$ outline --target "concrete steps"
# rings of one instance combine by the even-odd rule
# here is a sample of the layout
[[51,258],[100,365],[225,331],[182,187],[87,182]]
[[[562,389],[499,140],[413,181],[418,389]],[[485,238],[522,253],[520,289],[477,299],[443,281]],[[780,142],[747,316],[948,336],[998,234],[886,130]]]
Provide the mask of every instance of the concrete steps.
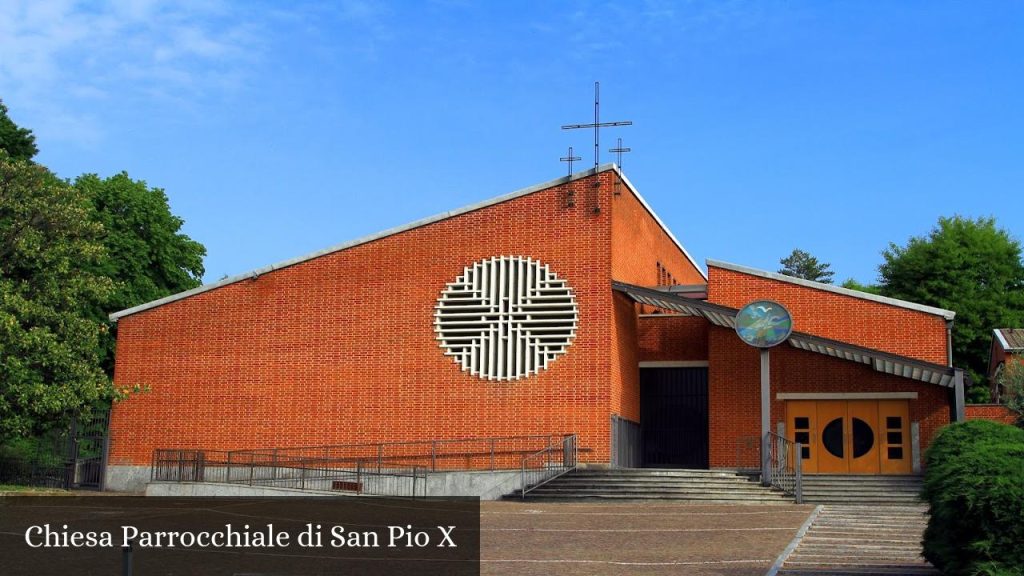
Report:
[[927,522],[926,507],[921,505],[856,506],[838,505],[824,505],[807,532],[793,551],[785,560],[777,574],[783,576],[827,575],[832,576],[886,576],[890,575],[935,576],[939,574],[921,555],[921,540]]
[[867,505],[912,506],[920,504],[919,496],[923,480],[918,476],[873,476],[851,475],[805,475],[803,479],[803,496],[806,503]]
[[[620,469],[598,470],[587,469],[574,471],[528,492],[525,499],[533,501],[580,501],[593,500],[616,501],[643,500],[663,500],[686,501],[710,504],[717,503],[783,504],[792,502],[792,498],[751,481],[748,477],[725,471],[658,469]],[[521,499],[518,491],[505,497],[511,499]]]

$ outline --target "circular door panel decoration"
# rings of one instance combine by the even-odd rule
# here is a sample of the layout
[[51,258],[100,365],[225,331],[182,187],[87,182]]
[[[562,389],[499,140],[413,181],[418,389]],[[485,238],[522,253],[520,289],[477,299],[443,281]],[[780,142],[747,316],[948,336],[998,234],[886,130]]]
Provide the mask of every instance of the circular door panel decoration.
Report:
[[435,307],[435,329],[441,348],[465,371],[488,380],[515,380],[535,374],[546,368],[559,356],[565,353],[575,336],[578,323],[578,311],[573,290],[545,264],[531,258],[515,256],[502,256],[482,260],[466,267],[462,273],[442,291]]
[[874,432],[869,424],[859,418],[854,417],[852,420],[852,432],[853,454],[853,458],[859,458],[864,456],[870,452],[874,445]]
[[829,453],[838,458],[844,458],[844,449],[843,418],[836,418],[829,422],[823,429],[821,436],[822,443]]
[[793,329],[792,317],[787,309],[779,303],[768,300],[757,300],[748,304],[738,311],[736,318],[736,332],[743,341],[752,346],[760,348],[770,348],[788,339]]

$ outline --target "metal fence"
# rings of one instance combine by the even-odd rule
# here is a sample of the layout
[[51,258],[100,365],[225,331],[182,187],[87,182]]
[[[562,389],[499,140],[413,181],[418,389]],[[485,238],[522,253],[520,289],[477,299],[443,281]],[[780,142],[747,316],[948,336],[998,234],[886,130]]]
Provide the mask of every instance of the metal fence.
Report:
[[[364,494],[408,496],[421,496],[427,493],[426,478],[428,472],[474,470],[521,470],[526,458],[565,443],[567,435],[531,435],[525,436],[474,438],[367,444],[351,444],[225,451],[192,449],[159,449],[154,452],[151,479],[157,481],[192,482],[211,482],[353,492]],[[575,466],[577,450],[573,435],[571,462]],[[564,455],[551,461],[565,462]],[[536,468],[531,459],[529,469]]]
[[611,415],[611,466],[617,468],[641,468],[641,429],[639,424],[616,415]]
[[9,484],[68,489],[102,489],[103,485],[108,437],[109,412],[95,412],[91,414],[74,417],[42,434],[21,440],[12,445],[0,446],[0,484]]
[[397,466],[417,466],[432,471],[489,470],[514,470],[519,468],[522,457],[561,441],[564,436],[559,434],[415,441],[365,444],[351,444],[299,447],[240,450],[230,452],[233,461],[246,462],[262,462],[269,466],[281,461],[314,459],[335,462],[350,462],[353,466],[360,461],[369,469],[384,470]]
[[558,443],[554,443],[532,454],[524,456],[521,463],[521,485],[520,494],[524,499],[528,492],[574,469],[577,465],[578,449],[578,440],[576,435],[568,435],[561,438]]
[[795,497],[796,503],[802,503],[802,452],[803,446],[799,443],[792,442],[784,437],[768,431],[764,442],[767,454],[768,481],[770,485],[786,493]]
[[154,452],[151,479],[155,481],[190,482],[213,482],[310,490],[333,491],[361,494],[412,497],[426,496],[426,471],[423,467],[390,464],[385,468],[378,468],[360,460],[293,457],[279,455],[275,460],[260,458],[252,454],[226,451],[159,449]]

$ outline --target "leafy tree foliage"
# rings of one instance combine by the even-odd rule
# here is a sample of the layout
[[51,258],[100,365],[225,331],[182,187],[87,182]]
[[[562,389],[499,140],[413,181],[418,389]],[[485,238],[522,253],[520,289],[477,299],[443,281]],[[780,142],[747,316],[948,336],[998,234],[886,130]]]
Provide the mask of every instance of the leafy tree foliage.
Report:
[[1024,361],[1015,361],[1010,359],[1003,366],[996,378],[1000,391],[999,396],[1013,412],[1017,414],[1017,422],[1019,426],[1024,427]]
[[[81,176],[71,185],[30,161],[37,151],[31,132],[14,124],[0,101],[0,439],[39,432],[76,413],[85,413],[127,393],[111,386],[115,327],[107,321],[108,314],[200,285],[206,248],[180,232],[183,221],[171,213],[165,193],[123,173],[104,179],[91,174]],[[130,386],[133,390],[144,388],[144,382]]]
[[842,283],[841,287],[853,290],[879,295],[881,294],[881,287],[875,285],[863,284],[852,278],[849,278]]
[[25,159],[15,159],[0,150],[0,438],[36,433],[44,422],[59,422],[63,417],[114,396],[110,381],[99,364],[99,343],[107,327],[89,316],[89,309],[104,304],[111,292],[113,282],[90,269],[106,258],[101,240],[102,226],[92,218],[92,208],[83,194],[45,169]]
[[785,275],[823,283],[832,283],[834,274],[830,267],[830,263],[823,263],[809,253],[799,249],[794,249],[790,255],[780,260],[780,264],[783,266],[778,272]]
[[[203,259],[206,253],[205,247],[181,232],[183,220],[171,213],[166,194],[160,188],[149,188],[145,182],[133,180],[124,172],[105,179],[93,174],[82,175],[73,185],[94,207],[94,217],[103,227],[101,239],[106,249],[106,257],[93,266],[94,272],[112,280],[115,285],[111,298],[93,310],[94,318],[106,323],[108,314],[199,286],[204,272]],[[112,375],[115,326],[111,326],[110,336],[101,341],[104,368]]]
[[30,160],[37,154],[38,150],[35,144],[35,138],[30,130],[18,126],[9,118],[7,107],[0,100],[0,149],[6,152],[8,156],[14,159]]
[[1003,576],[1024,576],[1024,486],[1024,430],[984,419],[951,424],[941,430],[925,454],[926,471],[922,496],[929,504],[929,519],[923,542],[923,555],[944,574],[954,576],[996,575]]
[[[957,313],[953,331],[953,353],[955,364],[968,368],[974,381],[981,384],[987,366],[991,330],[996,327],[1024,325],[1024,267],[1021,244],[1006,231],[997,227],[994,218],[971,219],[956,216],[942,219],[927,237],[912,237],[905,247],[892,244],[883,253],[885,262],[879,267],[883,295],[953,310]],[[987,397],[987,388],[980,393]]]

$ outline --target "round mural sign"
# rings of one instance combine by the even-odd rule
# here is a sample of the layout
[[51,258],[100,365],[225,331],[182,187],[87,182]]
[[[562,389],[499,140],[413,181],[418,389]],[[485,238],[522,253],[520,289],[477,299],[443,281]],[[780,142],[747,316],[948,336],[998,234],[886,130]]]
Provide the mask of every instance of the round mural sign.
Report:
[[793,327],[792,318],[788,310],[780,304],[772,301],[764,300],[758,300],[745,305],[736,315],[736,332],[743,341],[752,346],[760,348],[768,348],[784,342],[791,334]]

